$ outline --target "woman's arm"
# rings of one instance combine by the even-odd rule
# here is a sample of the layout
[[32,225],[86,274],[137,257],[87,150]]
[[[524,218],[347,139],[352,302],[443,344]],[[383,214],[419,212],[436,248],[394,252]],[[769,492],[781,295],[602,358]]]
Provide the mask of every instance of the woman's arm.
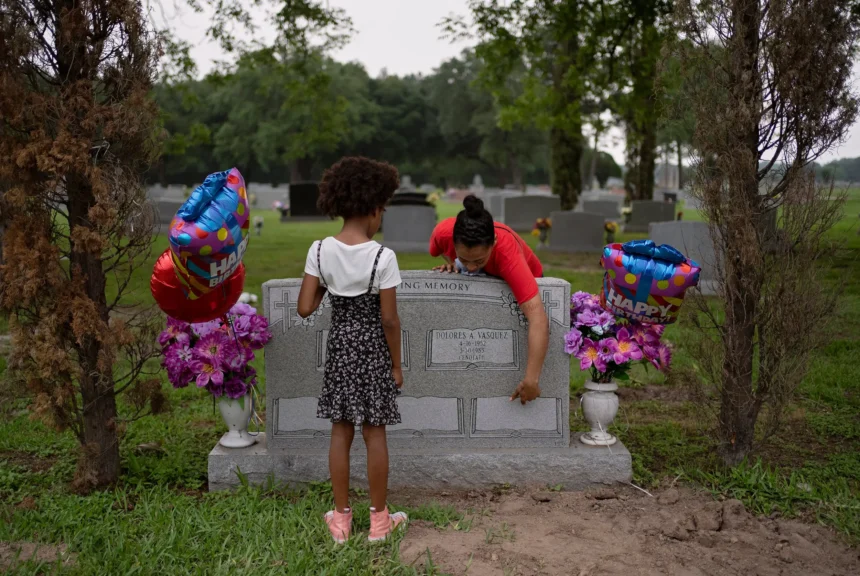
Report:
[[539,397],[541,393],[539,385],[539,381],[549,342],[549,323],[540,295],[536,295],[520,307],[528,321],[528,356],[525,376],[513,394],[511,400],[519,398],[522,405]]
[[403,379],[401,363],[401,340],[402,336],[400,319],[397,311],[396,296],[396,288],[384,289],[380,291],[381,315],[383,328],[392,359],[392,370],[394,378],[399,389],[403,384]]
[[320,285],[318,277],[306,273],[303,278],[297,305],[297,312],[301,318],[307,318],[317,310],[326,292],[326,288]]

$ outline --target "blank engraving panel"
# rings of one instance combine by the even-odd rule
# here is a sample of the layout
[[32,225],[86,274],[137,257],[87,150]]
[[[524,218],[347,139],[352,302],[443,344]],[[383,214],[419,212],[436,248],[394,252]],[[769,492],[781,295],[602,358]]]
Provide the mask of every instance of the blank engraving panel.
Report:
[[462,399],[456,398],[424,397],[419,398],[411,397],[399,397],[397,402],[403,423],[387,427],[389,431],[396,433],[395,436],[407,436],[411,434],[417,436],[464,436],[464,428],[463,406]]
[[[464,436],[464,420],[462,400],[457,398],[416,397],[398,397],[397,402],[403,423],[387,427],[389,432],[394,432],[398,436]],[[329,435],[331,430],[331,420],[316,417],[318,399],[314,397],[279,399],[277,403],[277,431],[279,435],[303,437]]]
[[518,400],[512,402],[508,397],[472,398],[472,436],[552,436],[562,434],[561,411],[560,398],[539,398],[523,406]]
[[[292,436],[317,436],[321,433],[330,434],[331,422],[326,419],[316,418],[316,413],[318,401],[317,397],[302,397],[298,398],[280,398],[277,403],[277,432]],[[317,430],[317,434],[307,432]]]

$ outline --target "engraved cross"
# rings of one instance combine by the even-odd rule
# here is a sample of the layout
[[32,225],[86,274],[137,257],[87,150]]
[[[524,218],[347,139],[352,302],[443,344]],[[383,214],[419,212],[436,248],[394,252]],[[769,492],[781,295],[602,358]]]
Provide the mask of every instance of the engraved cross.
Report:
[[273,307],[277,310],[278,309],[282,310],[282,334],[285,334],[287,329],[291,327],[292,320],[294,313],[297,313],[297,303],[292,303],[290,300],[290,294],[286,289],[281,292],[282,299],[273,303]]
[[552,312],[553,310],[561,308],[561,302],[556,300],[552,299],[552,290],[544,290],[542,295],[542,299],[547,317],[549,325],[550,333],[552,332]]

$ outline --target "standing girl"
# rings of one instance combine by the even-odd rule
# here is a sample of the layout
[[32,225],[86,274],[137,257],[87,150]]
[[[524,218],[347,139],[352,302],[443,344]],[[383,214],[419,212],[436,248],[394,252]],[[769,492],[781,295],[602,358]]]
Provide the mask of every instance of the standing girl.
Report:
[[390,165],[363,158],[342,158],[325,172],[320,187],[319,207],[327,216],[344,218],[343,228],[337,236],[314,242],[309,250],[298,305],[298,313],[303,319],[314,313],[328,291],[333,310],[328,342],[323,386],[316,415],[333,421],[329,463],[336,508],[324,516],[334,541],[342,544],[350,537],[352,517],[349,501],[350,450],[356,426],[361,425],[366,448],[371,505],[370,541],[381,541],[407,520],[405,513],[389,514],[387,507],[388,455],[385,426],[402,422],[395,400],[403,383],[401,364],[401,328],[396,306],[396,289],[401,279],[395,254],[371,239],[379,230],[385,206],[399,185],[398,171]]

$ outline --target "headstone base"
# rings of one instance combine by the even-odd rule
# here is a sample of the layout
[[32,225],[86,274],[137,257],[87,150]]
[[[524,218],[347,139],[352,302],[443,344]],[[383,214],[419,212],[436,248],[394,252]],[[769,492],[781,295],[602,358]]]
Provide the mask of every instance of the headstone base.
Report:
[[382,245],[390,249],[396,253],[429,253],[429,240],[425,242],[409,242],[400,241],[386,242],[383,238]]
[[[568,448],[477,449],[437,451],[389,449],[389,486],[393,488],[413,487],[431,489],[468,489],[506,484],[521,486],[561,486],[567,490],[580,490],[595,485],[632,481],[632,466],[630,452],[619,442],[611,447],[590,447],[581,443],[575,433]],[[328,450],[297,450],[285,453],[271,454],[267,450],[265,434],[261,433],[255,445],[241,449],[227,449],[218,445],[209,453],[208,464],[209,491],[226,490],[240,485],[238,470],[250,484],[264,484],[272,477],[277,484],[299,485],[329,479]],[[356,434],[351,461],[351,483],[366,488],[366,455],[361,437]]]
[[317,222],[328,221],[332,219],[330,217],[324,216],[282,216],[279,221],[283,223],[298,222]]

